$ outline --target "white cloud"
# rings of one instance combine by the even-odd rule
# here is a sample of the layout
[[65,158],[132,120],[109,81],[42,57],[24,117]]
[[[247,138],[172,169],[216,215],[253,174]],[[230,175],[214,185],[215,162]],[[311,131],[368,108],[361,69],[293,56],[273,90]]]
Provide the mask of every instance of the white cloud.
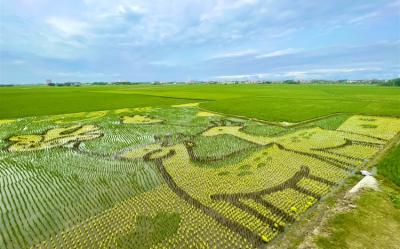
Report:
[[88,32],[89,28],[89,24],[85,22],[67,18],[59,17],[51,17],[46,20],[46,23],[50,25],[53,28],[61,35],[66,37],[77,36],[86,35]]
[[291,35],[296,32],[301,31],[299,30],[303,29],[302,27],[299,27],[295,28],[289,28],[285,30],[278,30],[272,31],[272,32],[267,34],[270,39],[276,39],[286,37]]
[[56,76],[63,77],[79,78],[94,77],[118,77],[121,75],[117,73],[106,74],[108,73],[94,72],[86,72],[74,71],[72,72],[59,72],[55,73]]
[[276,57],[285,55],[294,54],[299,52],[303,50],[300,49],[288,48],[286,49],[273,51],[268,53],[262,54],[257,55],[255,58],[261,58]]
[[145,11],[141,6],[132,4],[121,4],[114,6],[110,6],[110,7],[102,11],[97,15],[96,16],[100,18],[113,18],[122,16],[126,14],[131,13],[143,14],[146,12]]
[[300,49],[289,48],[285,49],[273,51],[266,53],[258,53],[255,49],[251,49],[236,51],[227,52],[219,54],[212,56],[206,60],[221,59],[229,58],[242,57],[249,57],[258,59],[262,58],[277,57],[292,54],[298,53],[304,51],[301,49]]
[[[342,0],[327,2],[323,4],[315,0],[306,1],[240,0],[175,0],[171,1],[159,0],[93,0],[71,1],[22,0],[26,2],[37,3],[41,6],[34,11],[18,1],[5,1],[5,14],[1,20],[0,29],[5,34],[0,37],[0,45],[4,51],[16,54],[9,59],[24,59],[27,67],[38,67],[50,68],[54,71],[94,70],[100,72],[116,72],[134,77],[153,78],[172,77],[181,78],[183,73],[193,74],[199,79],[217,75],[241,74],[233,77],[311,77],[317,75],[328,74],[335,78],[335,71],[314,71],[319,67],[327,68],[346,67],[337,72],[338,75],[357,74],[361,77],[367,77],[368,72],[353,70],[358,67],[379,66],[386,69],[375,74],[380,75],[398,62],[398,49],[391,45],[378,45],[370,48],[354,47],[342,47],[352,45],[357,46],[373,43],[380,39],[391,41],[395,39],[395,15],[400,2],[396,0],[369,1],[368,3]],[[385,30],[380,30],[378,38],[370,35],[379,26],[386,26]],[[32,63],[30,56],[40,57],[40,63]],[[369,24],[361,29],[358,24]],[[54,63],[54,59],[66,61]],[[297,50],[299,46],[305,51]],[[80,63],[70,63],[75,60]]]
[[383,70],[381,68],[373,67],[364,68],[366,67],[361,67],[359,68],[330,68],[316,69],[301,71],[293,71],[287,72],[282,74],[282,76],[297,79],[302,79],[321,78],[325,78],[329,76],[341,74],[349,74],[357,72],[378,72]]
[[376,17],[380,15],[380,12],[378,11],[374,11],[376,12],[373,12],[361,15],[353,18],[348,21],[349,23],[353,24],[358,23],[362,23],[368,20]]
[[387,7],[392,8],[396,8],[400,7],[400,0],[396,0],[398,1],[393,1],[388,3],[386,6]]
[[252,74],[234,75],[217,76],[214,78],[222,80],[238,80],[255,79],[259,79],[264,78],[270,76],[274,75],[273,74],[267,73],[259,73],[257,74]]
[[200,18],[201,21],[209,21],[220,17],[224,15],[226,12],[241,8],[245,6],[257,4],[258,0],[235,0],[237,1],[229,0],[218,0],[214,7],[210,10],[201,15]]
[[150,61],[148,64],[155,66],[171,67],[175,66],[179,65],[178,64],[172,61],[168,60],[160,60],[156,61]]
[[355,67],[353,68],[328,68],[314,69],[299,71],[284,71],[280,72],[260,73],[253,74],[233,75],[216,76],[215,79],[224,80],[247,80],[268,79],[315,79],[320,77],[324,77],[331,76],[337,74],[348,74],[358,72],[377,72],[382,71],[382,68],[374,67]]
[[12,60],[10,63],[10,64],[15,65],[22,65],[26,63],[26,61],[18,59],[14,59],[16,60]]
[[236,51],[222,53],[211,57],[208,59],[219,59],[230,58],[239,57],[248,56],[256,54],[256,51],[251,49],[246,50]]

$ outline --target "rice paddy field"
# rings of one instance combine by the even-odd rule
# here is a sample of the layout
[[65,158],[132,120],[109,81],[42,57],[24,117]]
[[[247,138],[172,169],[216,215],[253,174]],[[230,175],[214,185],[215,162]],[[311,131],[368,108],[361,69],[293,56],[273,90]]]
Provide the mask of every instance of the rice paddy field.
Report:
[[400,130],[400,89],[368,86],[290,86],[286,85],[254,86],[245,85],[223,86],[210,85],[194,86],[135,86],[64,88],[28,87],[0,88],[0,248],[265,248],[289,229],[354,174],[365,166],[398,137]]
[[371,115],[400,116],[400,88],[362,85],[289,85],[281,84],[261,85],[253,84],[222,85],[218,84],[172,85],[148,85],[142,84],[129,86],[97,86],[63,87],[32,86],[4,87],[0,88],[0,118],[22,117],[43,115],[73,113],[88,111],[99,111],[131,107],[162,106],[195,102],[201,102],[200,107],[217,112],[233,115],[239,115],[271,121],[280,121],[297,122],[337,113],[351,113]]

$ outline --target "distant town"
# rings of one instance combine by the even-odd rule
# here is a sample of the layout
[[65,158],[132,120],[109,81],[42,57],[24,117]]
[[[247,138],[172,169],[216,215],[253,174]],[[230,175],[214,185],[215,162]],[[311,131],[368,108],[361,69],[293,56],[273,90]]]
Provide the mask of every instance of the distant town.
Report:
[[166,84],[229,84],[370,84],[390,86],[400,86],[400,78],[395,78],[397,79],[383,80],[374,79],[368,80],[345,80],[347,79],[339,80],[294,80],[274,81],[260,80],[225,81],[199,81],[195,80],[185,81],[162,81],[140,82],[125,81],[107,82],[93,82],[89,83],[75,82],[70,82],[56,83],[49,80],[46,81],[46,85],[51,86],[69,86],[92,85],[124,85],[147,84],[159,85]]
[[[49,79],[43,83],[31,84],[34,85],[38,85],[43,84],[52,87],[78,87],[84,85],[134,85],[141,84],[164,85],[172,85],[195,84],[356,84],[371,85],[394,86],[400,86],[400,78],[396,78],[394,79],[389,79],[383,80],[379,79],[361,80],[349,80],[345,79],[339,80],[292,80],[275,81],[263,80],[235,80],[229,81],[225,80],[217,81],[200,81],[196,80],[182,81],[151,81],[147,82],[143,81],[132,81],[124,80],[109,82],[105,82],[101,81],[97,82],[80,82],[76,81],[60,82],[54,82],[53,80]],[[20,86],[20,84],[0,84],[0,87],[13,86]]]

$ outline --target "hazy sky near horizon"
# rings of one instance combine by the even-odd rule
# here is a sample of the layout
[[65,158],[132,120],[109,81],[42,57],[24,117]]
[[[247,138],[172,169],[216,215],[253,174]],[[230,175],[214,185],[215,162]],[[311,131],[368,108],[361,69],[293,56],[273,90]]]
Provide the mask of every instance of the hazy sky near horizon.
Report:
[[0,84],[13,83],[39,83],[51,78],[54,82],[75,81],[88,82],[127,80],[131,81],[176,80],[233,80],[260,79],[278,80],[283,79],[359,79],[400,77],[400,0],[334,0],[330,1],[310,0],[305,1],[295,0],[146,0],[0,0]]

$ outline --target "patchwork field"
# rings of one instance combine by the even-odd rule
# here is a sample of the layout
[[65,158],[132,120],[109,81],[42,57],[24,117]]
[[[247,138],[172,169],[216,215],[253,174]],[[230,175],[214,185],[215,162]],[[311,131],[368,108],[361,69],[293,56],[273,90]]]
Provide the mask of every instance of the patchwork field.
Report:
[[400,131],[400,119],[395,117],[340,114],[298,124],[284,123],[265,123],[243,118],[236,118],[210,112],[186,100],[176,100],[176,103],[111,110],[0,120],[0,248],[262,248],[303,217],[304,213],[314,206],[372,158]]

